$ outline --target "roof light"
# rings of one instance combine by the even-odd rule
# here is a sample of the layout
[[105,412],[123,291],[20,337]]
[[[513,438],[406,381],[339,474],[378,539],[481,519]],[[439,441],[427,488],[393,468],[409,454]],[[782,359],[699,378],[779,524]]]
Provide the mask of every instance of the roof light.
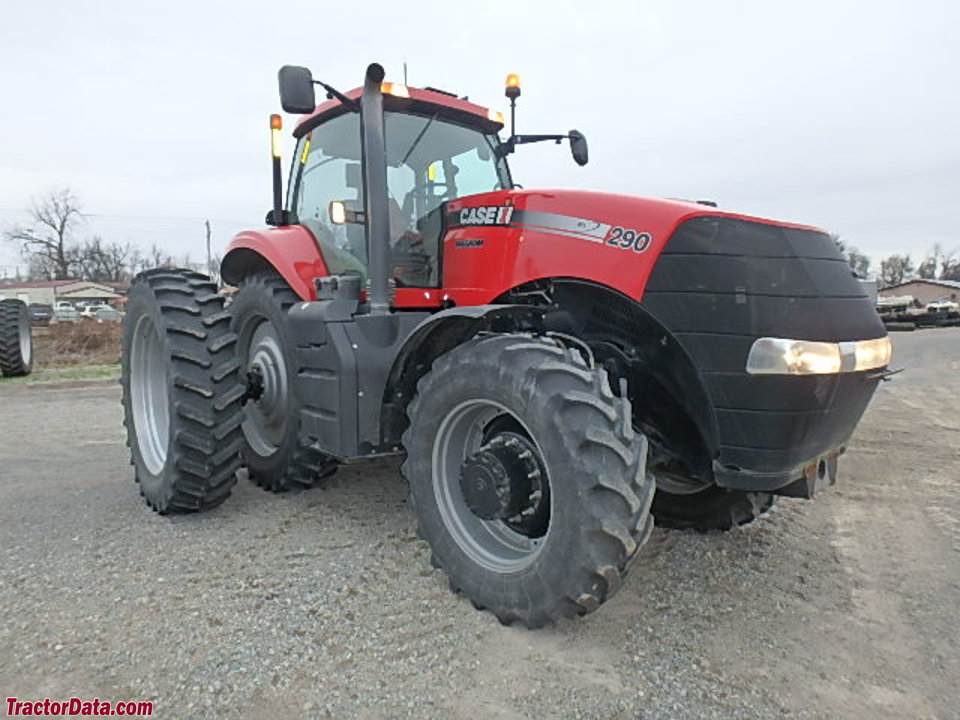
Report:
[[387,94],[402,98],[410,98],[408,87],[404,84],[389,82],[383,82],[381,86],[381,91],[385,94]]
[[520,77],[517,73],[510,73],[506,79],[506,84],[505,93],[507,97],[512,99],[520,96],[521,92]]
[[494,122],[498,123],[502,125],[504,123],[504,119],[503,114],[499,111],[492,109],[487,109],[487,115],[488,119]]
[[282,153],[282,117],[278,114],[272,114],[270,117],[271,139],[271,146],[273,157],[280,158]]

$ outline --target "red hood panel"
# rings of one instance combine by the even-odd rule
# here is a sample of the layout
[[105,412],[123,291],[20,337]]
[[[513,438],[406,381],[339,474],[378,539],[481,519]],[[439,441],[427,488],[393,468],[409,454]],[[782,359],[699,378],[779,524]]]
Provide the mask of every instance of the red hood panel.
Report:
[[487,303],[507,290],[533,280],[550,277],[574,277],[607,285],[635,299],[641,299],[647,279],[664,245],[680,223],[696,216],[723,216],[810,230],[814,228],[730,213],[695,202],[646,198],[608,193],[574,190],[510,190],[472,196],[449,202],[447,217],[448,231],[444,239],[444,277],[452,299],[459,303]]

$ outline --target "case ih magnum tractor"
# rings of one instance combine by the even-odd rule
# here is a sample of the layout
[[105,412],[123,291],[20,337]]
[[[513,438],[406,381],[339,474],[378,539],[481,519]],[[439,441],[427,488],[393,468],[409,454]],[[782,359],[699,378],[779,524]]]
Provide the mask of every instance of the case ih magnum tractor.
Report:
[[[654,523],[673,528],[729,529],[768,510],[776,495],[807,497],[836,478],[837,459],[889,364],[890,343],[872,305],[829,236],[817,229],[728,213],[706,204],[582,191],[521,189],[512,179],[507,158],[524,142],[567,140],[579,165],[588,161],[582,134],[500,136],[503,116],[448,93],[385,82],[383,68],[373,63],[362,87],[343,94],[297,66],[280,69],[283,109],[301,115],[285,202],[280,194],[280,116],[274,116],[274,206],[266,218],[271,229],[242,232],[232,240],[221,266],[222,277],[239,288],[228,307],[209,278],[186,270],[159,269],[140,274],[130,291],[124,331],[123,406],[136,478],[147,503],[160,513],[209,509],[225,500],[242,465],[256,484],[273,491],[312,486],[342,463],[400,453],[419,532],[455,589],[506,623],[518,621],[530,627],[593,611],[615,592]],[[511,75],[506,86],[512,114],[520,83]],[[329,99],[316,107],[313,85],[323,86]]]

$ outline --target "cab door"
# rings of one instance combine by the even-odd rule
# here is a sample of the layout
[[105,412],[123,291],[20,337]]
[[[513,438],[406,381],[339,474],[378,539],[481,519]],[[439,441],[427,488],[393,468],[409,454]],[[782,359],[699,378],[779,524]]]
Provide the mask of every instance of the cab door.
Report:
[[317,241],[325,263],[331,274],[354,273],[366,278],[368,262],[367,239],[364,225],[357,223],[337,224],[332,221],[329,214],[330,202],[342,201],[349,210],[363,211],[364,201],[361,161],[360,119],[357,113],[348,113],[332,119],[315,128],[300,139],[295,157],[295,166],[291,177],[288,205],[295,222],[307,228]]

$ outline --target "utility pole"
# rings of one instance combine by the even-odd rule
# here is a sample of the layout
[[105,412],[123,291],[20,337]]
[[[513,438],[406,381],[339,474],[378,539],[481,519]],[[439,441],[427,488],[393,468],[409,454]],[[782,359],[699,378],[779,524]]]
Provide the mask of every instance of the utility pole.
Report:
[[205,220],[206,234],[206,244],[207,266],[207,273],[211,278],[213,275],[211,249],[211,228],[209,219]]

